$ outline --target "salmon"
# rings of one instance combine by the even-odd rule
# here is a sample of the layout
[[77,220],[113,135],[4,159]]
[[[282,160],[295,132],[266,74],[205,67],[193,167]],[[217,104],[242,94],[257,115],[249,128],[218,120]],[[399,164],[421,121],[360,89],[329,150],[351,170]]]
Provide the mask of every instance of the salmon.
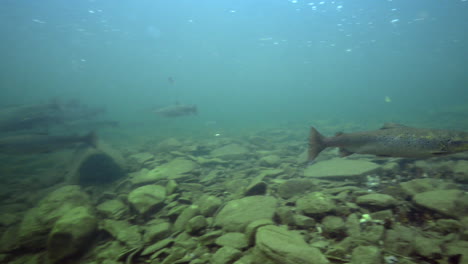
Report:
[[434,157],[439,156],[468,151],[468,133],[460,131],[417,128],[392,123],[386,124],[379,130],[350,133],[338,133],[333,137],[326,137],[321,134],[313,127],[311,127],[309,140],[308,157],[309,162],[313,162],[320,152],[329,147],[338,147],[341,157],[350,155],[354,153],[363,154],[370,154],[383,157],[422,158]]

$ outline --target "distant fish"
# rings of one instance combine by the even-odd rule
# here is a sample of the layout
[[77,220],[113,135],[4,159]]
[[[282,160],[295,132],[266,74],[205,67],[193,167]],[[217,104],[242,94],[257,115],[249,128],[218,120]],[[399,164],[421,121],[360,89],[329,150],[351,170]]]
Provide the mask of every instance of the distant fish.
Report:
[[172,85],[173,85],[175,81],[174,81],[173,77],[168,77],[168,82]]
[[338,147],[340,151],[341,156],[347,156],[354,153],[365,154],[370,154],[378,156],[389,157],[422,158],[432,157],[468,151],[468,133],[459,131],[428,129],[423,129],[410,127],[397,124],[386,124],[379,130],[350,133],[339,133],[333,137],[325,137],[318,132],[315,128],[311,127],[308,154],[310,163],[314,160],[323,149],[330,147]]
[[158,109],[154,110],[154,113],[161,116],[168,117],[177,117],[191,115],[195,115],[198,113],[196,105],[188,105],[176,104],[174,105],[173,105]]
[[0,138],[0,153],[9,154],[34,154],[50,152],[68,147],[76,144],[83,143],[97,148],[97,136],[93,131],[88,134],[83,136],[52,136],[44,134],[28,134],[8,136]]

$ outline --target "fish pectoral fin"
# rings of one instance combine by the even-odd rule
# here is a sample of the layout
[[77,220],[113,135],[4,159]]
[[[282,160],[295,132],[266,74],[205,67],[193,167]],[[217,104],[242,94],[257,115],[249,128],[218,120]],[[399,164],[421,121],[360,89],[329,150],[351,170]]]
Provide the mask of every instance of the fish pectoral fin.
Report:
[[339,148],[339,154],[341,157],[345,157],[350,155],[354,153],[343,148]]

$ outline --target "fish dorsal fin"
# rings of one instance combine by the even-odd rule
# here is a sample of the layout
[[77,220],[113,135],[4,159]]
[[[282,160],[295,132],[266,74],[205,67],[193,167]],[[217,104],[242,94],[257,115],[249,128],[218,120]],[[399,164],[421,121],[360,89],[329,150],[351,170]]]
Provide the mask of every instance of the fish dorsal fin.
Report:
[[384,125],[379,129],[384,129],[399,128],[406,127],[406,126],[401,124],[395,123],[384,123]]

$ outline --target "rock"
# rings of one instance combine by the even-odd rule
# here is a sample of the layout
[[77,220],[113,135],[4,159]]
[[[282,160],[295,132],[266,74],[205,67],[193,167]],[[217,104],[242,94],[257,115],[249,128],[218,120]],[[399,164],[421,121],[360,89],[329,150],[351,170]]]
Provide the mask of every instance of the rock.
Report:
[[218,249],[212,257],[210,264],[231,264],[242,256],[242,252],[234,248],[230,247],[223,247],[219,249]]
[[287,199],[292,198],[292,197],[297,195],[301,195],[315,187],[313,183],[309,180],[303,179],[293,179],[285,182],[278,186],[278,193],[282,198]]
[[248,243],[247,238],[243,233],[234,232],[230,232],[218,237],[215,241],[215,243],[220,246],[228,246],[237,249],[241,250],[248,247]]
[[316,226],[316,222],[315,219],[307,216],[301,215],[294,215],[294,224],[298,227],[305,229],[307,229],[312,228]]
[[171,195],[177,190],[178,186],[177,182],[174,180],[169,180],[166,185],[166,191],[167,195]]
[[459,218],[463,217],[468,215],[468,195],[464,192],[460,190],[438,190],[434,191],[430,191],[416,194],[413,198],[414,203],[418,205],[434,211],[443,215]]
[[361,230],[360,236],[363,240],[368,241],[372,243],[378,243],[383,237],[385,230],[384,226],[380,225],[371,225],[367,226]]
[[215,196],[208,195],[204,195],[195,203],[197,204],[201,214],[207,217],[213,216],[213,215],[216,211],[221,205],[223,201],[219,198]]
[[141,214],[145,214],[161,206],[166,198],[166,190],[163,186],[157,185],[146,185],[135,189],[129,193],[128,198],[128,202]]
[[442,255],[442,250],[440,246],[443,242],[442,240],[429,238],[418,235],[414,240],[414,248],[416,252],[418,255],[432,259],[436,258],[440,258]]
[[274,223],[272,219],[259,219],[249,223],[245,229],[245,233],[248,241],[249,246],[250,246],[254,245],[256,232],[257,232],[258,228],[269,225],[274,225]]
[[145,242],[148,243],[160,240],[168,237],[171,233],[171,227],[170,223],[166,222],[162,222],[157,224],[145,226],[144,239]]
[[355,248],[354,247],[352,254],[351,263],[354,264],[381,264],[381,253],[380,249],[374,246],[359,246]]
[[182,231],[184,231],[189,220],[196,216],[200,214],[200,213],[199,209],[197,205],[191,205],[184,209],[180,215],[177,218],[174,224],[174,228],[173,228],[175,232]]
[[186,232],[187,232],[192,235],[195,235],[199,233],[203,230],[208,226],[208,223],[205,217],[200,215],[199,215],[190,219],[187,223],[185,227]]
[[322,214],[333,211],[336,207],[335,203],[329,196],[324,194],[320,192],[312,192],[298,199],[296,203],[297,208],[302,211],[306,214],[313,215]]
[[58,219],[48,237],[47,245],[48,257],[53,263],[57,263],[65,258],[79,253],[89,245],[88,243],[92,238],[97,226],[97,220],[95,216],[91,214],[89,208],[81,206],[70,210],[60,218]]
[[109,220],[107,219],[102,221],[100,227],[111,235],[119,241],[131,247],[135,247],[141,245],[143,241],[140,232],[139,226],[135,225],[132,225],[125,221]]
[[119,200],[115,199],[111,200],[108,200],[102,203],[97,206],[97,211],[103,215],[107,218],[109,218],[117,220],[122,218],[127,212],[127,207],[124,203]]
[[345,224],[342,218],[337,216],[326,216],[322,221],[323,228],[324,232],[325,232],[331,235],[331,237],[338,237],[344,234],[345,228]]
[[60,188],[52,192],[38,203],[37,207],[33,208],[26,212],[18,228],[17,239],[19,246],[29,248],[43,248],[46,243],[47,236],[57,220],[71,210],[77,207],[91,207],[91,203],[88,195],[80,190],[80,187],[76,185],[69,185]]
[[225,231],[238,232],[242,232],[248,224],[256,220],[263,219],[272,219],[274,215],[277,203],[276,199],[270,196],[249,196],[247,197],[230,201],[223,207],[215,219],[215,225],[222,227]]
[[210,152],[212,157],[219,158],[226,160],[236,160],[245,159],[247,155],[248,156],[249,152],[250,151],[246,148],[238,144],[233,143],[216,149]]
[[160,151],[164,151],[168,152],[170,151],[174,151],[178,149],[183,146],[181,142],[174,138],[170,138],[161,142],[157,145],[157,149]]
[[329,160],[318,162],[315,164],[307,167],[304,172],[304,176],[308,177],[319,178],[337,178],[352,177],[364,175],[374,172],[381,167],[375,163],[363,160],[351,160],[340,158],[335,158]]
[[259,227],[256,236],[256,248],[269,259],[270,259],[276,264],[322,264],[329,263],[328,261],[319,250],[308,245],[298,233],[287,230],[287,229],[271,225]]
[[356,202],[358,204],[364,206],[374,207],[381,208],[386,208],[393,207],[397,205],[397,200],[391,196],[386,194],[372,193],[373,194],[369,194],[357,197]]
[[279,165],[281,161],[281,159],[279,156],[275,155],[267,155],[269,156],[262,157],[259,161],[260,165],[268,167],[275,167]]
[[154,155],[148,152],[142,152],[140,153],[134,154],[129,156],[129,159],[131,159],[138,163],[139,164],[143,165],[148,162],[149,162],[155,159]]
[[403,192],[409,196],[413,196],[419,193],[430,191],[438,190],[457,189],[457,186],[453,183],[438,179],[426,178],[428,179],[417,179],[405,182],[400,183],[400,187],[402,188]]
[[193,161],[181,158],[176,158],[168,163],[156,168],[157,173],[164,175],[169,179],[176,179],[191,176],[194,171],[198,169],[199,166],[194,162]]
[[295,221],[294,216],[297,215],[293,213],[293,209],[290,207],[285,206],[281,206],[276,208],[276,215],[279,219],[279,223],[285,225],[291,225],[289,226],[295,225]]
[[247,196],[261,195],[265,195],[267,191],[267,186],[268,186],[265,182],[261,181],[254,181],[248,186],[247,186],[244,192],[244,195]]

